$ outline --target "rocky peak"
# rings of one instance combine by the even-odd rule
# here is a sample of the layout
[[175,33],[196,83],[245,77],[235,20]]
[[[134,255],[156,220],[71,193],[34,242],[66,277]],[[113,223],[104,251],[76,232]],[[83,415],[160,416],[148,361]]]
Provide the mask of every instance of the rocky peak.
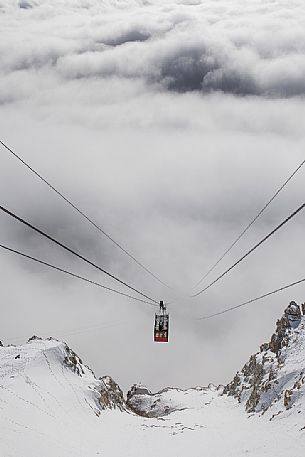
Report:
[[65,358],[64,357],[64,362],[65,366],[66,366],[74,371],[78,376],[82,376],[85,373],[82,365],[82,361],[78,355],[71,349],[65,344],[66,354],[67,354]]
[[134,384],[130,389],[127,394],[127,401],[132,399],[132,397],[139,395],[152,395],[151,391],[149,391],[147,387],[142,385],[143,384]]
[[148,417],[160,417],[165,416],[175,411],[200,407],[200,405],[208,404],[210,400],[209,397],[211,393],[215,394],[217,392],[217,388],[211,384],[209,387],[197,387],[184,390],[170,387],[163,389],[156,393],[153,393],[141,384],[134,384],[127,394],[127,405],[132,411],[141,416]]
[[30,342],[38,340],[41,341],[44,339],[36,335],[34,335],[28,339],[27,343],[31,343]]
[[35,335],[28,340],[27,344],[36,346],[37,351],[41,350],[47,360],[52,353],[56,362],[73,373],[76,377],[73,382],[83,385],[84,393],[89,395],[89,404],[92,399],[95,406],[91,409],[99,416],[102,410],[111,409],[128,410],[126,403],[123,397],[123,392],[115,381],[109,376],[105,376],[97,379],[93,371],[88,366],[84,364],[82,360],[67,344],[52,337],[44,339]]
[[159,414],[159,410],[156,414],[156,408],[158,401],[147,387],[140,384],[134,384],[127,393],[127,399],[126,403],[129,408],[134,412],[139,415],[149,417],[154,417]]
[[122,411],[128,409],[125,402],[122,391],[119,386],[110,376],[106,376],[102,377],[97,380],[92,370],[88,366],[84,365],[81,358],[65,343],[64,344],[66,356],[65,356],[63,361],[64,365],[70,369],[78,376],[82,377],[86,377],[88,372],[96,380],[94,390],[96,392],[99,406],[102,409],[118,409]]
[[[94,389],[98,395],[98,402],[101,409],[118,409],[122,411],[128,409],[125,402],[122,391],[117,383],[109,376],[105,376],[98,379],[96,385]],[[94,373],[88,366],[84,365],[80,357],[64,342],[65,351],[66,355],[63,361],[64,365],[73,371],[77,375],[81,377],[86,376],[86,372],[90,372],[92,376],[96,379]]]
[[[269,343],[265,343],[260,346],[260,352],[250,357],[249,362],[245,364],[242,370],[236,374],[233,380],[224,389],[224,394],[237,398],[239,402],[244,403],[247,412],[264,412],[275,403],[280,401],[284,408],[291,408],[296,397],[294,393],[297,389],[299,392],[305,382],[305,318],[302,316],[305,311],[305,305],[299,306],[294,302],[290,302],[289,306],[285,310],[283,316],[276,322],[276,329]],[[303,360],[303,365],[299,363],[299,359]]]
[[117,383],[109,376],[105,376],[100,379],[101,383],[100,396],[99,402],[103,409],[107,408],[110,409],[119,409],[120,411],[124,411],[128,409],[125,402],[122,391]]
[[276,322],[276,332],[272,335],[271,340],[268,346],[271,351],[279,355],[281,349],[288,345],[290,332],[290,329],[295,328],[300,324],[301,320],[301,309],[293,300],[285,310],[284,315]]

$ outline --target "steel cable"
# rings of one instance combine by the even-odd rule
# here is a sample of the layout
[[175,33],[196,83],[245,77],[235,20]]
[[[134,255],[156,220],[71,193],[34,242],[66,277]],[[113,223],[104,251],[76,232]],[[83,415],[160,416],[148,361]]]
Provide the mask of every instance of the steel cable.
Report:
[[279,292],[299,284],[305,282],[305,278],[304,278],[300,280],[267,293],[253,299],[247,301],[235,306],[233,306],[222,311],[206,316],[205,316],[199,318],[195,318],[195,320],[204,320],[212,318],[229,312],[247,305]]
[[75,210],[81,215],[94,227],[114,244],[140,267],[160,283],[166,287],[172,290],[172,287],[162,281],[159,277],[143,264],[138,260],[128,251],[120,244],[116,241],[90,218],[86,214],[85,212],[80,209],[70,200],[66,197],[57,189],[33,168],[23,159],[10,148],[2,141],[0,139],[0,144],[8,151],[18,160],[24,165],[34,174],[67,203]]
[[267,240],[282,227],[287,223],[301,211],[305,208],[305,203],[304,203],[296,210],[281,223],[252,248],[238,260],[231,266],[220,275],[213,281],[203,289],[198,292],[190,296],[193,298],[201,294],[207,290],[222,278],[229,272],[245,259],[247,257],[255,250]]
[[264,206],[259,212],[250,222],[246,227],[235,240],[226,250],[223,254],[210,268],[207,272],[196,284],[194,288],[198,286],[216,267],[223,259],[232,249],[245,234],[261,215],[273,201],[285,187],[301,168],[305,163],[304,159],[299,165],[280,187],[272,197]]
[[4,245],[0,244],[0,248],[19,255],[23,257],[31,260],[43,265],[71,276],[94,285],[115,293],[131,299],[137,301],[148,304],[152,306],[159,306],[152,303],[130,295],[109,287],[79,275],[71,272],[49,263],[41,260],[9,247]]
[[100,271],[107,275],[121,284],[132,290],[145,298],[155,303],[159,303],[157,301],[121,280],[117,277],[94,263],[80,254],[44,232],[23,219],[7,209],[0,205],[0,210],[12,217],[33,230],[51,241],[82,260]]

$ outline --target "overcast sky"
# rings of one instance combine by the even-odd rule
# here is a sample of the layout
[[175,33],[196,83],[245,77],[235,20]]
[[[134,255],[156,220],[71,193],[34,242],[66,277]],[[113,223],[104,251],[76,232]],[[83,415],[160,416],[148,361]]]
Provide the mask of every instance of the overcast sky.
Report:
[[[276,320],[290,300],[305,301],[305,291],[302,285],[239,310],[207,321],[197,321],[198,317],[224,309],[304,277],[304,231],[305,213],[301,213],[222,280],[194,300],[189,298],[199,280],[304,158],[305,144],[305,6],[303,1],[221,0],[217,1],[131,0],[0,0],[0,138],[92,218],[107,232],[175,290],[164,287],[143,271],[0,146],[0,203],[67,244],[125,281],[156,299],[176,300],[170,307],[170,344],[153,344],[154,307],[128,300],[0,250],[1,295],[0,339],[6,344],[23,342],[33,334],[59,337],[65,340],[99,376],[109,374],[126,390],[133,382],[143,382],[153,390],[169,386],[185,387],[228,382],[274,330]],[[0,213],[0,242],[122,291],[129,292],[100,273],[4,215]],[[246,235],[202,285],[215,278],[301,204],[304,200],[304,170],[300,171]]]

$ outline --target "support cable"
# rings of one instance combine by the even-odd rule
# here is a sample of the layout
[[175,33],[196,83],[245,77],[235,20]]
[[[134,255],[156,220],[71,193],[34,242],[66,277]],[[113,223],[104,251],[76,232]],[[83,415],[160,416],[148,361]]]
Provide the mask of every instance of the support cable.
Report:
[[203,289],[198,292],[190,296],[193,298],[201,294],[207,290],[226,275],[229,272],[234,268],[240,263],[255,250],[267,240],[275,233],[287,223],[301,211],[305,208],[305,203],[304,203],[274,229],[252,248],[238,260],[213,281]]
[[210,268],[206,273],[196,284],[194,288],[198,286],[218,265],[223,259],[232,249],[245,234],[256,221],[279,194],[302,167],[305,163],[305,158],[299,165],[280,187],[272,197],[264,206],[259,212],[250,222],[235,240],[227,249],[223,254]]
[[257,301],[274,294],[294,286],[299,284],[305,282],[305,278],[304,278],[300,280],[272,291],[255,298],[247,301],[235,306],[233,306],[224,310],[210,315],[194,319],[196,320],[205,320],[224,314],[232,311],[236,309],[240,308]]
[[114,244],[131,259],[140,267],[156,280],[164,286],[170,289],[173,288],[164,282],[154,273],[150,269],[145,266],[120,244],[116,241],[106,232],[90,218],[85,212],[80,209],[70,200],[66,197],[57,189],[41,175],[33,168],[23,159],[18,155],[2,141],[0,139],[0,144],[25,166],[42,181],[59,196],[69,205],[88,221],[94,227]]
[[152,303],[130,295],[117,290],[106,286],[94,281],[87,278],[71,272],[67,270],[61,268],[49,263],[36,258],[14,249],[4,245],[0,244],[0,248],[36,262],[43,265],[71,276],[94,285],[115,293],[131,299],[137,301],[148,304],[152,306],[159,306]]
[[82,260],[107,275],[121,284],[132,290],[140,295],[145,298],[157,304],[159,302],[155,300],[128,284],[91,261],[67,246],[62,243],[31,224],[7,209],[0,205],[0,210],[12,217],[33,230],[51,241]]

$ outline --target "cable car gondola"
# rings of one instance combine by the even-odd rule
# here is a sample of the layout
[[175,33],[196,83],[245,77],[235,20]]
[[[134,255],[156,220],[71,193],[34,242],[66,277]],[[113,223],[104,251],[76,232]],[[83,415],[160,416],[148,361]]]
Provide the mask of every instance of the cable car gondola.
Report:
[[154,336],[154,342],[168,342],[169,330],[169,314],[167,313],[166,306],[163,301],[160,301],[160,310],[155,315]]

